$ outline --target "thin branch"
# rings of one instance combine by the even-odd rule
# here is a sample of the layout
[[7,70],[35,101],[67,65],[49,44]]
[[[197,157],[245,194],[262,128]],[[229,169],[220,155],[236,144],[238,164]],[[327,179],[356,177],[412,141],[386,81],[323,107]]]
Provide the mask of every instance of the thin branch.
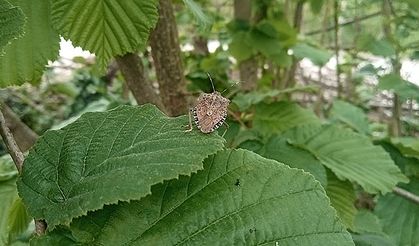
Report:
[[415,203],[419,205],[419,196],[412,193],[408,191],[398,187],[394,187],[396,188],[393,188],[393,193],[397,195]]
[[[24,158],[23,154],[19,148],[10,130],[7,126],[6,121],[3,114],[1,110],[0,111],[0,133],[8,151],[13,160],[18,171],[20,173],[22,172],[23,162],[24,162]],[[2,108],[5,105],[1,105]]]
[[334,5],[334,21],[335,25],[334,34],[335,55],[336,63],[336,80],[338,87],[338,98],[340,98],[341,97],[343,88],[342,83],[340,77],[340,67],[339,60],[340,62],[339,55],[339,48],[340,50],[339,43],[339,26],[338,21],[340,9],[339,1],[335,0]]
[[[2,110],[0,110],[0,133],[8,151],[12,158],[19,173],[21,175],[24,161],[24,156],[20,149],[19,148],[10,130],[7,126],[6,121],[2,112]],[[43,220],[35,220],[35,232],[37,235],[41,235],[45,233],[47,226],[46,222]],[[4,107],[4,104],[0,104],[0,109]]]
[[[338,24],[341,27],[353,24],[357,22],[363,21],[374,17],[382,15],[382,11],[378,11],[378,12],[373,13],[365,16],[356,18],[356,19]],[[319,34],[325,31],[327,32],[335,30],[335,25],[334,25],[324,29],[324,28],[312,31],[305,33],[306,36],[313,35]]]

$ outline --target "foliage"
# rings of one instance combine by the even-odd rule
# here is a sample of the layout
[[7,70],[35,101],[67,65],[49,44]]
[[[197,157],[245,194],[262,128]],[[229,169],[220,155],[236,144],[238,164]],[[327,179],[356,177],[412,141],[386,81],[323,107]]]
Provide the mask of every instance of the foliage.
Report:
[[183,175],[187,175],[202,168],[200,162],[207,156],[221,149],[222,139],[217,136],[206,138],[198,134],[188,135],[183,132],[182,125],[187,122],[183,117],[172,119],[165,116],[153,106],[147,105],[138,108],[122,106],[105,113],[89,113],[85,114],[73,123],[60,130],[47,132],[38,142],[25,161],[23,172],[18,181],[19,192],[28,206],[29,213],[36,218],[45,218],[51,230],[58,224],[68,224],[72,218],[85,214],[89,211],[99,209],[105,204],[109,204],[141,198],[149,194],[151,185]]
[[12,0],[11,3],[20,7],[26,18],[26,24],[24,27],[24,36],[15,40],[5,47],[4,51],[4,55],[0,56],[0,87],[5,87],[11,85],[19,85],[26,82],[35,83],[39,83],[45,66],[49,60],[55,60],[58,55],[59,44],[58,46],[59,38],[58,33],[51,27],[51,21],[49,17],[50,5],[49,1],[36,0],[32,1]]
[[17,38],[23,34],[23,28],[25,17],[20,8],[12,5],[5,0],[1,0],[0,3],[0,31],[1,35],[0,40],[0,55],[4,47],[11,39]]
[[[228,245],[247,244],[257,245],[266,242],[277,242],[281,244],[295,244],[302,245],[327,244],[352,245],[350,237],[341,224],[336,221],[336,215],[330,207],[322,187],[312,176],[295,169],[291,169],[277,162],[265,159],[252,152],[240,150],[225,150],[205,160],[203,170],[189,177],[184,175],[177,180],[168,181],[153,187],[151,195],[137,202],[125,203],[106,207],[74,221],[70,227],[76,242],[86,245],[96,244],[109,245],[154,245],[158,242],[164,244],[213,245],[219,243]],[[50,236],[36,240],[35,245],[52,240]],[[322,220],[318,220],[317,214],[322,214]],[[304,223],[294,223],[297,219]],[[104,228],[98,232],[97,226]]]
[[[0,103],[9,105],[22,121],[41,136],[26,156],[22,174],[17,176],[10,159],[0,161],[0,245],[27,245],[30,236],[32,245],[212,245],[216,244],[235,245],[418,245],[419,241],[417,228],[418,206],[404,198],[391,192],[396,186],[418,195],[419,155],[418,88],[416,78],[407,72],[419,55],[418,6],[415,0],[401,1],[272,1],[250,1],[250,5],[214,0],[170,0],[177,22],[169,23],[166,18],[159,19],[159,1],[126,0],[58,1],[0,0],[0,87],[8,87],[0,92]],[[156,80],[168,71],[160,71],[154,60],[156,51],[171,57],[180,47],[165,47],[157,51],[149,47],[151,33],[158,22],[175,28],[164,35],[171,39],[179,30],[182,64],[163,64],[180,68],[179,74],[186,74],[187,84],[173,86],[174,93],[194,97],[203,91],[211,93],[215,90],[231,100],[226,127],[221,127],[216,133],[204,134],[197,129],[187,133],[188,116],[168,117],[154,105],[136,105],[124,81],[127,77],[112,60],[129,53],[140,53],[144,76],[156,93],[163,85]],[[58,59],[59,35],[94,54],[95,58]],[[33,218],[46,220],[49,228],[44,236],[33,236]],[[207,72],[214,79],[214,90],[208,79]],[[14,87],[27,82],[31,86]]]

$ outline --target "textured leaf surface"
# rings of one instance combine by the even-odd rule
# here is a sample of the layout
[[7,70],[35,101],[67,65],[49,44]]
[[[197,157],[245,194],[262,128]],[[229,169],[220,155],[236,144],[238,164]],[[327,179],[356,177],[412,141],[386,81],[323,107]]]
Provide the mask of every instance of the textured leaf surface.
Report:
[[266,104],[263,103],[256,106],[256,111],[254,121],[254,128],[258,131],[265,135],[270,135],[274,133],[279,133],[299,125],[307,124],[312,123],[320,123],[319,119],[315,115],[314,113],[310,111],[305,109],[294,103],[286,102],[276,102],[278,103]]
[[367,117],[365,113],[359,108],[347,102],[338,100],[333,102],[333,106],[330,113],[330,117],[340,121],[347,125],[356,131],[363,134],[369,134],[369,126]]
[[4,0],[0,0],[0,55],[2,55],[3,47],[7,44],[13,39],[18,37],[23,34],[23,26],[25,21],[25,17],[21,9],[18,7],[11,5],[8,1]]
[[[209,158],[205,161],[203,170],[189,177],[183,176],[178,180],[173,180],[154,186],[151,195],[139,201],[108,206],[102,210],[90,213],[86,216],[76,219],[70,227],[76,240],[84,245],[250,245],[353,245],[351,238],[337,218],[335,212],[331,207],[322,187],[312,176],[299,170],[290,168],[272,160],[265,159],[252,152],[241,150],[227,150]],[[39,245],[50,236],[36,240]]]
[[356,182],[364,188],[368,193],[389,192],[399,182],[407,182],[408,180],[401,172],[399,168],[395,165],[390,157],[381,147],[373,145],[368,138],[352,131],[348,129],[343,129],[333,125],[321,126],[305,125],[291,130],[286,133],[290,143],[299,147],[307,150],[319,159],[325,166],[329,168],[342,180],[347,179],[351,181]]
[[187,122],[186,117],[168,118],[153,105],[145,105],[140,107],[122,106],[107,112],[86,113],[73,123],[60,130],[47,132],[36,144],[26,159],[22,175],[19,179],[18,184],[19,193],[28,207],[30,214],[36,218],[45,218],[50,229],[58,224],[69,223],[72,218],[85,214],[87,211],[99,209],[105,204],[115,203],[120,200],[139,199],[150,193],[150,187],[165,180],[176,178],[179,174],[188,175],[202,168],[202,161],[209,155],[214,153],[223,147],[223,139],[217,135],[204,135],[197,130],[186,134],[183,127]]
[[[383,231],[389,235],[396,245],[419,245],[419,206],[416,204],[401,197],[397,196],[392,193],[390,193],[379,199],[376,207],[375,212],[380,219],[383,225]],[[419,194],[419,179],[413,179],[409,184],[401,187],[415,194]]]
[[331,201],[332,206],[337,210],[338,215],[342,220],[346,227],[352,229],[354,228],[354,220],[356,212],[356,209],[354,205],[356,198],[354,190],[352,183],[346,180],[346,181],[339,180],[330,170],[328,170],[327,177],[327,183],[326,192]]
[[91,1],[77,0],[72,1],[66,0],[57,0],[52,2],[52,15],[53,23],[57,29],[64,38],[69,39],[76,45],[88,50],[96,54],[99,65],[103,70],[106,66],[108,61],[114,56],[136,51],[137,49],[145,47],[150,31],[155,25],[158,19],[157,0],[127,0],[123,1],[113,0],[89,0]]
[[24,28],[24,36],[14,41],[4,49],[5,55],[0,57],[0,87],[5,87],[9,85],[20,85],[26,82],[33,83],[39,82],[45,66],[49,60],[55,60],[58,55],[59,45],[59,38],[58,34],[52,27],[50,19],[50,1],[38,0],[27,1],[21,0],[9,0],[10,3],[21,8],[27,19]]
[[303,149],[295,147],[287,143],[287,139],[280,136],[271,137],[261,151],[261,155],[267,158],[276,160],[282,163],[289,165],[290,167],[303,169],[305,171],[311,173],[325,188],[327,185],[327,179],[326,170],[322,163],[318,160],[309,152]]

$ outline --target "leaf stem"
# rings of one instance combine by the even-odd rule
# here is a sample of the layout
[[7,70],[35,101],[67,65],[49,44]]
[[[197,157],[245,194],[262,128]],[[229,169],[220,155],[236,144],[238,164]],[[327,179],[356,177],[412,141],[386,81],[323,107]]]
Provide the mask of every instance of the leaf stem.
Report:
[[395,187],[394,189],[393,187],[393,193],[397,195],[413,202],[419,205],[419,196],[410,192],[399,187]]

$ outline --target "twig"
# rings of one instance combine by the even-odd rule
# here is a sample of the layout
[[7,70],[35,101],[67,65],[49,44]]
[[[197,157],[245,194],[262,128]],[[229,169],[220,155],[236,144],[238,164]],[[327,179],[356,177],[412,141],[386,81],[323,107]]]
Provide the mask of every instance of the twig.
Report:
[[397,195],[413,202],[419,205],[419,196],[416,195],[408,191],[398,187],[394,187],[396,188],[393,188],[393,193]]
[[[12,133],[11,133],[9,128],[7,126],[6,121],[3,114],[0,109],[0,133],[8,151],[13,160],[18,171],[20,174],[22,170],[24,159],[23,153],[22,153],[13,137]],[[2,109],[3,105],[1,105]]]
[[[362,17],[359,17],[353,20],[338,24],[341,27],[353,24],[356,22],[358,22],[369,19],[374,17],[379,16],[382,14],[382,11],[379,11]],[[327,31],[327,32],[335,30],[335,25],[334,25],[324,29],[324,28],[313,31],[311,31],[304,34],[308,36],[311,35],[319,34],[325,31]]]
[[[8,151],[12,158],[19,173],[20,174],[22,173],[22,169],[24,161],[24,156],[23,154],[17,145],[17,144],[12,134],[6,124],[6,121],[3,114],[1,110],[0,111],[0,133]],[[35,230],[36,234],[40,235],[44,234],[47,226],[46,222],[43,220],[35,220]],[[0,109],[5,105],[1,104]]]

